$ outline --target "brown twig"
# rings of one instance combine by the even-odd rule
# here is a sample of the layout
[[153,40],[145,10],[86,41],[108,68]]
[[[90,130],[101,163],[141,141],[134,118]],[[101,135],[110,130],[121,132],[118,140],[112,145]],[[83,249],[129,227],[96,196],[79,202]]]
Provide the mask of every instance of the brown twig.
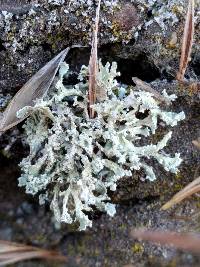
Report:
[[36,248],[37,247],[28,246],[21,244],[0,240],[0,266],[4,266],[6,265],[15,263],[20,261],[32,259],[36,258],[40,258],[48,260],[50,260],[67,261],[67,258],[57,252],[53,251]]
[[96,101],[96,96],[97,80],[98,62],[97,50],[98,40],[98,36],[99,20],[99,16],[100,10],[101,0],[99,0],[98,3],[98,5],[96,11],[95,25],[93,33],[92,43],[91,54],[89,64],[89,92],[88,96],[89,100],[89,114],[90,118],[94,118],[94,110],[92,107],[92,105],[94,105]]
[[200,238],[198,235],[190,234],[180,234],[175,232],[165,231],[155,231],[144,229],[140,229],[138,230],[134,230],[131,232],[131,236],[138,239],[145,240],[161,244],[162,245],[170,245],[175,247],[175,248],[200,254]]
[[156,99],[160,102],[167,103],[165,104],[170,104],[170,101],[166,101],[168,100],[158,92],[155,90],[149,85],[145,82],[136,77],[132,77],[133,82],[135,83],[137,87],[141,88],[141,89],[150,93],[153,94]]
[[188,7],[185,24],[183,38],[182,46],[181,51],[181,56],[180,61],[179,70],[177,74],[177,80],[182,81],[183,81],[185,73],[188,63],[189,62],[192,48],[194,35],[194,0],[189,0]]

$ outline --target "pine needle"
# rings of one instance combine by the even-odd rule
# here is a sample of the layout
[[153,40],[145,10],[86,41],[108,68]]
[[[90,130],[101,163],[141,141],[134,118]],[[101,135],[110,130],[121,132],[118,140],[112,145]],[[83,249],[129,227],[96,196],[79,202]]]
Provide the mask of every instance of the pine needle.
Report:
[[182,81],[183,81],[185,73],[188,63],[190,59],[193,42],[194,34],[194,0],[189,0],[188,7],[185,24],[183,38],[182,46],[181,51],[181,56],[180,60],[179,71],[177,74],[177,80]]
[[40,258],[44,259],[49,260],[67,261],[67,258],[57,252],[53,251],[36,248],[37,247],[28,246],[21,244],[0,240],[0,266],[3,266],[25,260],[28,260],[36,258]]
[[173,198],[164,205],[162,206],[161,210],[166,210],[170,208],[176,204],[180,203],[182,201],[186,198],[189,197],[194,194],[200,192],[200,177],[199,177],[194,180],[194,181],[190,183],[182,190],[173,196]]
[[136,77],[132,77],[133,82],[135,83],[137,87],[145,91],[150,93],[154,96],[156,100],[162,103],[170,104],[170,101],[166,101],[168,100],[158,92],[151,87],[150,85]]
[[153,242],[158,243],[162,245],[169,245],[173,246],[178,249],[184,250],[185,251],[189,251],[195,253],[200,253],[200,237],[196,234],[197,235],[191,234],[182,234],[174,232],[166,231],[155,231],[144,229],[140,229],[136,230],[133,230],[130,235],[134,238]]
[[92,107],[92,105],[94,105],[96,101],[97,80],[98,64],[97,48],[98,44],[98,36],[99,20],[99,16],[100,10],[101,0],[99,0],[98,3],[98,5],[96,11],[95,25],[93,33],[92,43],[91,54],[89,64],[89,96],[88,94],[89,100],[89,114],[90,118],[94,118],[94,110]]

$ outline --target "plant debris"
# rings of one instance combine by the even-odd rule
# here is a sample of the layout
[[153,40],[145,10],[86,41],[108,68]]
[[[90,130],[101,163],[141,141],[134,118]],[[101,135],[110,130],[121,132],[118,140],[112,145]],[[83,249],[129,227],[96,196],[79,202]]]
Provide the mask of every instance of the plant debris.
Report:
[[16,263],[16,262],[38,258],[49,260],[58,261],[67,261],[67,257],[64,256],[55,251],[41,249],[39,248],[11,242],[7,241],[0,240],[0,266],[4,266],[10,264]]
[[194,36],[194,0],[189,0],[188,9],[186,17],[185,25],[184,30],[182,46],[181,50],[181,54],[179,70],[177,74],[177,80],[182,81],[184,80],[184,77],[187,66],[190,59],[193,42]]
[[35,100],[42,97],[49,89],[54,79],[60,65],[62,63],[70,49],[71,48],[66,48],[50,61],[33,76],[17,93],[13,98],[7,107],[2,116],[0,123],[0,132],[3,132],[11,128],[19,123],[31,114],[28,115],[22,119],[17,118],[16,115],[17,111],[18,111],[25,106],[34,106]]
[[161,245],[169,245],[181,250],[188,251],[195,253],[200,253],[200,236],[197,234],[188,233],[188,234],[179,233],[167,231],[158,231],[143,229],[138,229],[131,231],[131,236],[134,238],[153,242],[158,243]]
[[97,48],[98,42],[98,36],[99,18],[99,14],[100,10],[101,0],[99,0],[96,12],[95,27],[94,27],[92,43],[91,54],[89,64],[89,114],[90,118],[94,118],[94,111],[92,107],[92,105],[94,105],[96,101],[97,93],[97,82],[98,64]]
[[161,209],[164,210],[166,210],[179,203],[188,197],[189,197],[194,194],[200,192],[200,177],[194,180],[194,181],[190,183],[182,190],[173,196],[173,198],[164,205],[163,205]]

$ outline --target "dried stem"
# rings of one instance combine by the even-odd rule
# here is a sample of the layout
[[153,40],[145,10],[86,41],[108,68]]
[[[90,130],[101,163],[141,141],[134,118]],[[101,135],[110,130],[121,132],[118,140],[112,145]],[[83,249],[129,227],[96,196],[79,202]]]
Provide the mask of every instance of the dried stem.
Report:
[[0,266],[3,266],[21,261],[26,260],[37,258],[42,258],[48,260],[52,260],[67,261],[67,258],[57,252],[53,251],[36,248],[37,247],[28,246],[21,244],[0,240]]
[[136,77],[133,77],[132,79],[134,83],[135,83],[137,87],[152,94],[156,99],[158,101],[162,103],[169,104],[170,104],[170,101],[166,101],[168,100],[158,92],[155,90],[149,85],[145,82]]
[[99,0],[98,3],[98,5],[96,10],[95,27],[94,27],[92,43],[91,54],[89,64],[89,96],[88,94],[89,100],[89,114],[90,118],[94,118],[94,110],[92,107],[92,105],[94,105],[96,101],[96,95],[97,81],[98,63],[97,49],[98,43],[98,36],[99,20],[99,16],[100,10],[101,0]]
[[197,253],[199,254],[200,250],[200,238],[198,235],[190,234],[180,234],[175,232],[163,231],[155,231],[144,229],[141,229],[137,230],[133,230],[130,235],[134,238],[138,238],[138,239],[150,241],[158,243],[162,245],[171,245],[178,249],[179,249],[192,252]]
[[182,190],[175,195],[174,194],[173,198],[164,205],[163,205],[161,209],[164,210],[166,210],[170,208],[174,205],[181,202],[183,200],[188,197],[189,197],[194,194],[198,192],[200,192],[200,177],[199,177],[194,180],[194,181],[190,183]]
[[185,24],[183,37],[183,41],[181,51],[181,56],[180,60],[179,71],[177,74],[177,80],[182,81],[183,81],[185,73],[188,63],[190,59],[193,42],[194,34],[194,0],[189,0],[188,7]]

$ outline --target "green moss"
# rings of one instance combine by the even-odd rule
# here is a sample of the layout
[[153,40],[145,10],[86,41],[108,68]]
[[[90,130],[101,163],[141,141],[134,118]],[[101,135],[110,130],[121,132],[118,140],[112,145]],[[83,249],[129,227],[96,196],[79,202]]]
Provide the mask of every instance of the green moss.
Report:
[[200,207],[200,199],[199,202],[196,203],[197,208],[199,209]]
[[144,248],[142,244],[139,243],[135,243],[132,247],[132,251],[135,253],[143,253],[144,252]]
[[111,28],[111,32],[113,36],[114,37],[119,41],[121,40],[126,41],[130,41],[132,38],[132,33],[124,32],[122,31],[120,26],[118,22],[116,21],[118,20],[113,20]]
[[42,234],[36,234],[38,235],[34,235],[30,238],[33,240],[35,240],[39,242],[40,243],[44,243],[42,244],[46,243],[47,239],[47,236],[46,236]]
[[180,171],[176,173],[175,176],[175,177],[177,180],[181,180],[183,177],[181,172]]
[[78,253],[79,254],[83,255],[84,254],[86,249],[85,244],[81,241],[80,241],[77,246],[76,248]]
[[179,191],[183,189],[183,185],[178,183],[175,183],[177,184],[173,184],[175,185],[173,186],[175,191]]
[[120,225],[119,229],[124,230],[128,227],[127,226],[126,224],[121,224],[121,227]]
[[46,42],[50,45],[51,45],[52,50],[56,50],[57,47],[59,43],[63,43],[65,38],[65,33],[61,32],[56,32],[56,34],[55,35],[49,34],[47,36]]
[[0,150],[0,154],[2,154],[5,158],[9,159],[11,156],[9,152],[9,151],[2,149]]
[[95,248],[93,256],[94,256],[96,257],[100,255],[100,252],[98,248]]
[[77,254],[75,250],[75,248],[72,244],[68,244],[66,250],[67,255],[72,256],[76,255]]

